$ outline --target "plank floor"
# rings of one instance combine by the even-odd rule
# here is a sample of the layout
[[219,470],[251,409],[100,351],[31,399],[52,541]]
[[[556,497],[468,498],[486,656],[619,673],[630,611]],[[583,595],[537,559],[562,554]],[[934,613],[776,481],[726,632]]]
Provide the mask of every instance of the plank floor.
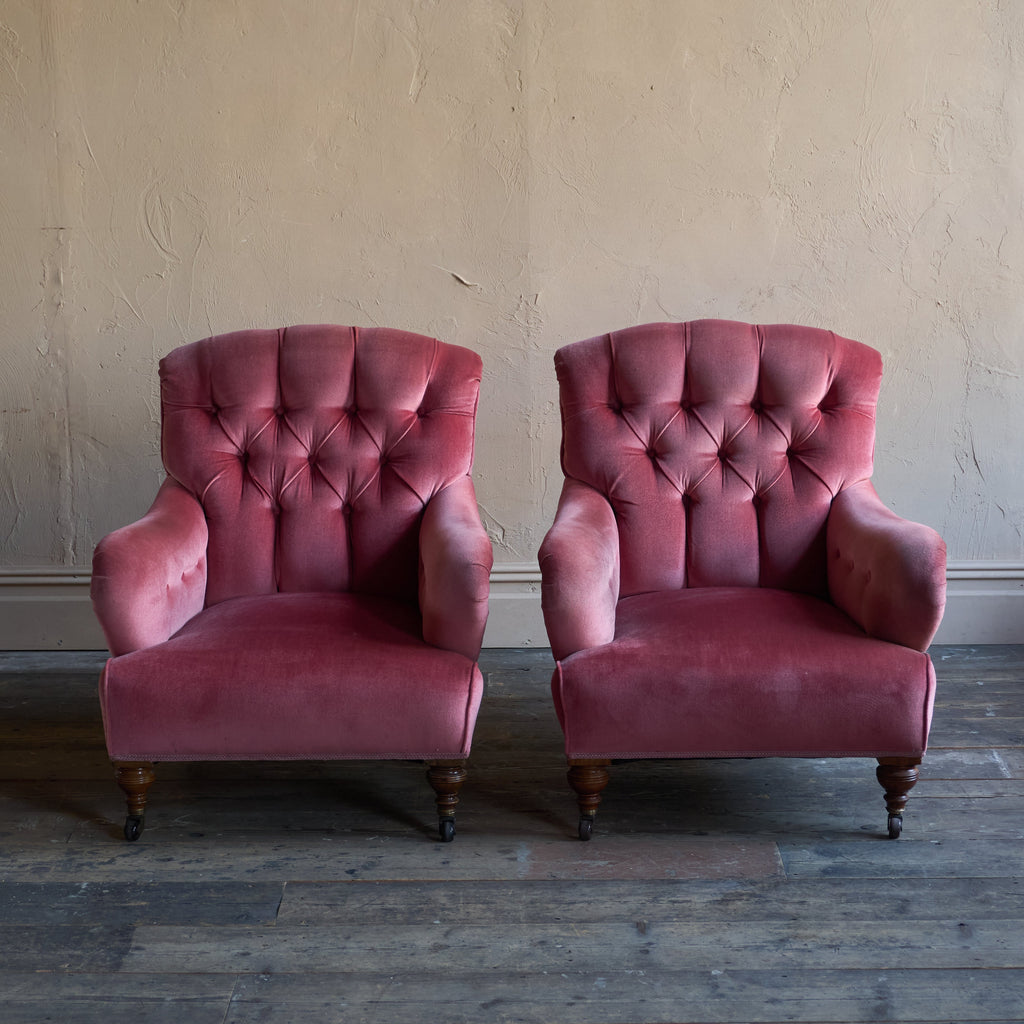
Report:
[[590,844],[575,839],[575,803],[565,783],[561,736],[549,698],[550,655],[546,650],[484,651],[487,687],[453,844],[436,843],[433,800],[421,766],[401,763],[160,765],[142,840],[131,845],[119,837],[124,807],[104,752],[95,686],[103,656],[92,653],[0,654],[0,1021],[203,1024],[410,1022],[1024,1022],[1024,647],[935,647],[939,695],[929,752],[898,842],[884,839],[885,813],[872,762],[866,760],[645,762],[616,765]]

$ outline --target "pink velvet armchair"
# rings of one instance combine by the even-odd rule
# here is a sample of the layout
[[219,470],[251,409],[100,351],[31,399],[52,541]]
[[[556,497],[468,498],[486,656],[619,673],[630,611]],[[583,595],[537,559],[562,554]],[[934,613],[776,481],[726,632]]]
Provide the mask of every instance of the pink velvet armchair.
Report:
[[281,330],[249,330],[218,336],[173,350],[160,363],[164,481],[147,515],[103,539],[94,552],[92,598],[112,655],[101,676],[100,695],[107,747],[128,805],[124,836],[136,840],[142,831],[147,792],[158,761],[406,759],[428,761],[443,841],[455,836],[454,810],[481,698],[482,680],[477,663],[486,617],[492,549],[481,523],[470,476],[481,360],[467,349],[397,330],[303,325]]
[[927,744],[936,678],[926,650],[940,622],[945,600],[945,546],[934,530],[899,518],[880,501],[870,483],[881,359],[875,350],[823,330],[708,320],[640,326],[566,346],[554,356],[560,388],[564,485],[556,518],[541,548],[543,614],[556,663],[552,687],[580,812],[579,838],[588,839],[613,759],[877,757],[892,839],[901,833],[904,808]]

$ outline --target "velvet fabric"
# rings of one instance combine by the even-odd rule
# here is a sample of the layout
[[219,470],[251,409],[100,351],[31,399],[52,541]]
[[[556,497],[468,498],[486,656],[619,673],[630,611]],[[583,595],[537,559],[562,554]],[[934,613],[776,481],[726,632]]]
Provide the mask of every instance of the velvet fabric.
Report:
[[423,509],[438,492],[470,472],[481,363],[475,352],[396,330],[304,326],[278,331],[240,331],[172,350],[160,363],[163,459],[168,473],[201,502],[210,532],[206,603],[259,593],[345,591],[415,599],[418,588],[418,532]]
[[934,530],[900,519],[881,503],[870,483],[881,359],[874,349],[824,330],[788,325],[759,326],[719,320],[642,325],[566,346],[554,355],[561,398],[563,490],[554,522],[539,551],[545,623],[557,664],[552,687],[570,758],[727,756],[920,756],[925,750],[934,694],[934,672],[925,651],[941,620],[945,594],[945,546]]
[[827,527],[829,595],[836,605],[846,611],[868,634],[922,651],[927,649],[940,623],[944,609],[946,563],[944,546],[930,528],[900,518],[882,503],[868,480],[846,488],[833,503]]
[[475,352],[408,332],[324,325],[234,332],[175,349],[161,361],[162,451],[167,477],[147,515],[101,540],[94,555],[92,598],[112,654],[103,675],[101,694],[109,753],[114,760],[248,759],[382,757],[458,759],[468,753],[482,684],[476,664],[485,625],[492,551],[478,513],[470,474],[481,363]]
[[834,605],[812,596],[762,587],[684,589],[629,597],[619,602],[614,641],[579,652],[559,662],[554,679],[554,694],[569,757],[652,758],[795,756],[920,756],[925,751],[934,697],[934,670],[927,654],[868,636]]
[[102,538],[94,553],[91,586],[93,604],[104,631],[109,649],[114,656],[163,642],[203,609],[205,603],[208,530],[203,508],[193,495],[171,478],[165,478],[150,509],[141,519]]
[[109,660],[101,678],[100,696],[109,754],[115,760],[133,761],[436,758],[466,757],[482,693],[482,675],[473,661],[459,653],[437,649],[422,640],[417,607],[372,596],[323,592],[261,595],[229,599],[201,612],[166,642]]
[[882,367],[878,353],[866,346],[814,329],[699,321],[686,324],[655,324],[626,330],[561,348],[554,358],[561,391],[564,473],[604,494],[616,516],[620,551],[620,596],[688,586],[764,586],[826,594],[824,528],[832,500],[846,485],[871,476],[875,408]]

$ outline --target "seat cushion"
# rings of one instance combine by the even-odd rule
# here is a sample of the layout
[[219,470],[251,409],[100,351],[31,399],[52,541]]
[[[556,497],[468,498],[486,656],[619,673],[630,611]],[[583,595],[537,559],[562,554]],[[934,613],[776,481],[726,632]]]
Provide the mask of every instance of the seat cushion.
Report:
[[444,759],[467,756],[482,692],[482,677],[475,663],[462,655],[433,647],[422,641],[417,608],[378,598],[336,593],[289,593],[230,599],[200,612],[167,642],[109,660],[101,677],[100,696],[109,755],[116,760],[244,760],[381,758]]
[[618,602],[614,641],[575,653],[557,664],[552,687],[569,757],[610,758],[807,756],[920,756],[925,750],[934,697],[934,671],[928,655],[868,636],[835,606],[815,597],[767,588],[703,588],[637,595]]

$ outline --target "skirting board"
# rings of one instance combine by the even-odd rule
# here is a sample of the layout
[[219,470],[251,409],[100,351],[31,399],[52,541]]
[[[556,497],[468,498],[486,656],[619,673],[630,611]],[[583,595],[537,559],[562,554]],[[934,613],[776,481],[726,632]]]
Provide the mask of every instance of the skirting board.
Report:
[[[102,650],[106,644],[90,607],[88,571],[46,568],[0,569],[0,650]],[[1024,643],[1024,562],[961,561],[948,564],[946,613],[935,642],[943,644],[969,644]],[[490,614],[483,645],[493,648],[547,646],[540,604],[540,573],[535,563],[498,563],[491,574]]]

